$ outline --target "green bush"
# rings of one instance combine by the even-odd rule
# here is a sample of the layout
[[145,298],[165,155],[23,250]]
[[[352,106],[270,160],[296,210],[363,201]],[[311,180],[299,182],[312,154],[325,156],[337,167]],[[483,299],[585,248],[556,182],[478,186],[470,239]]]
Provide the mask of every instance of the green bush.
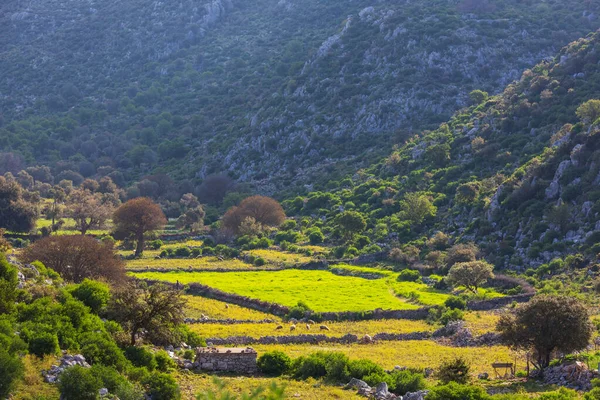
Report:
[[105,334],[90,332],[85,334],[80,338],[81,352],[88,362],[93,363],[100,363],[106,366],[114,366],[118,371],[123,371],[128,367],[129,363],[122,351],[112,339]]
[[299,301],[296,306],[290,308],[288,314],[286,314],[286,319],[290,319],[292,318],[299,319],[304,318],[307,314],[311,312],[311,310],[307,304],[302,301]]
[[169,369],[177,367],[175,362],[169,355],[166,351],[159,351],[155,353],[154,358],[156,362],[156,367],[159,371],[163,372],[167,372]]
[[439,319],[439,322],[444,326],[453,321],[459,321],[464,320],[464,313],[462,310],[458,309],[447,309],[442,312],[442,313]]
[[350,375],[348,370],[348,366],[349,360],[348,356],[342,353],[336,352],[332,352],[326,354],[326,378],[329,382],[336,383],[346,383],[350,379]]
[[42,357],[46,355],[52,355],[57,354],[60,349],[57,335],[52,333],[41,331],[39,331],[34,333],[29,339],[29,352],[39,357]]
[[96,400],[99,396],[98,392],[102,387],[103,383],[99,376],[95,375],[91,370],[80,366],[76,366],[66,369],[61,375],[59,385],[59,389],[61,394],[61,398],[65,400]]
[[491,398],[485,391],[483,388],[476,386],[462,385],[452,381],[451,383],[441,386],[433,387],[425,398],[425,400],[490,400]]
[[24,368],[22,361],[18,356],[14,356],[8,353],[6,349],[0,348],[0,398],[6,398],[14,388],[14,386],[21,377],[23,376]]
[[457,296],[450,296],[445,300],[444,304],[447,308],[451,309],[464,310],[466,309],[466,301],[461,298]]
[[320,244],[324,242],[325,238],[324,234],[317,227],[316,229],[310,232],[308,238],[309,236],[309,241],[311,245],[316,245]]
[[264,266],[266,264],[266,260],[265,259],[261,257],[256,257],[253,264],[256,266]]
[[165,243],[161,240],[159,239],[148,242],[148,246],[149,248],[155,250],[159,250],[164,244]]
[[360,359],[358,360],[351,360],[348,364],[348,371],[351,377],[364,380],[363,378],[368,375],[372,374],[385,373],[382,367],[370,360],[366,359]]
[[323,377],[327,374],[326,365],[325,352],[317,352],[304,356],[302,356],[294,360],[292,364],[292,374],[295,379],[304,379],[313,378],[318,379]]
[[413,372],[409,370],[404,370],[402,371],[398,370],[390,373],[391,382],[390,389],[395,393],[399,395],[403,395],[409,392],[414,392],[422,390],[426,387],[426,382],[423,374]]
[[179,386],[173,377],[164,373],[154,373],[147,378],[144,382],[147,388],[147,394],[154,400],[177,400],[181,399],[181,394]]
[[461,384],[465,384],[469,381],[470,377],[469,378],[470,366],[461,356],[452,360],[442,363],[438,370],[437,377],[442,383],[447,384],[451,382],[455,382]]
[[399,281],[412,282],[416,282],[420,280],[421,276],[419,272],[415,270],[403,269],[400,273],[397,279]]
[[286,354],[280,351],[272,351],[263,354],[262,356],[258,358],[257,363],[259,370],[263,373],[269,375],[278,376],[282,375],[286,373],[290,370],[292,363],[291,358]]
[[18,273],[17,269],[8,262],[4,254],[0,253],[0,314],[8,313],[12,311],[15,305],[15,301],[17,297]]
[[126,357],[134,366],[139,367],[146,367],[149,371],[153,371],[157,366],[157,362],[152,352],[143,347],[130,346],[126,348],[124,352]]
[[110,290],[107,284],[87,279],[84,279],[84,281],[78,285],[73,286],[69,291],[73,297],[79,300],[91,309],[91,311],[97,314],[105,307],[110,299]]
[[188,257],[191,255],[191,251],[189,247],[180,247],[176,249],[174,253],[176,257]]

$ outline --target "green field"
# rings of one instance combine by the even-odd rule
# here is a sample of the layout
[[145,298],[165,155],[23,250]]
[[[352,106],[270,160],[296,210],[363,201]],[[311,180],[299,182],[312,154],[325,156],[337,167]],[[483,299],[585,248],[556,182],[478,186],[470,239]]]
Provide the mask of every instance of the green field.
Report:
[[199,283],[213,287],[221,290],[288,306],[294,306],[299,301],[304,301],[315,311],[319,312],[334,311],[366,311],[378,308],[387,309],[414,309],[419,307],[395,297],[386,279],[369,280],[355,277],[339,276],[326,271],[282,270],[284,271],[230,272],[203,272],[199,273],[173,272],[158,273],[146,272],[133,274],[138,278],[179,282],[183,284]]

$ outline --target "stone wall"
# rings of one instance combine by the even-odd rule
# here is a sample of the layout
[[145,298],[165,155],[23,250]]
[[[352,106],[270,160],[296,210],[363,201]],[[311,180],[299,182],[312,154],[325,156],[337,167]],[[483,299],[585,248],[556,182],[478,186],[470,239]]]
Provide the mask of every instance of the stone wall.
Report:
[[198,369],[204,371],[213,371],[232,372],[240,374],[253,374],[257,372],[257,352],[253,349],[248,347],[244,348],[223,348],[207,347],[205,348],[198,348],[194,365]]
[[514,302],[519,303],[524,303],[529,301],[534,295],[533,293],[518,295],[501,297],[488,300],[478,301],[470,301],[466,304],[469,310],[478,311],[484,311],[502,308],[511,304]]

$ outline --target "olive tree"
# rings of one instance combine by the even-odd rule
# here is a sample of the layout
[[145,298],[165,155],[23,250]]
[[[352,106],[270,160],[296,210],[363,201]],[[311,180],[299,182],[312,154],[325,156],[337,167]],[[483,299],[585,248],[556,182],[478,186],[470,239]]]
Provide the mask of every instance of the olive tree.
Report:
[[574,297],[566,296],[560,296],[541,295],[535,297],[528,303],[519,307],[512,313],[503,315],[498,322],[496,327],[505,343],[515,349],[533,352],[534,357],[533,362],[536,367],[541,370],[549,366],[553,352],[557,351],[566,354],[581,350],[587,347],[592,336],[593,327],[589,319],[589,311],[583,303]]
[[452,286],[463,286],[474,293],[477,293],[478,288],[488,280],[494,277],[492,265],[484,261],[480,260],[481,261],[476,261],[462,262],[454,264],[450,270],[446,279]]

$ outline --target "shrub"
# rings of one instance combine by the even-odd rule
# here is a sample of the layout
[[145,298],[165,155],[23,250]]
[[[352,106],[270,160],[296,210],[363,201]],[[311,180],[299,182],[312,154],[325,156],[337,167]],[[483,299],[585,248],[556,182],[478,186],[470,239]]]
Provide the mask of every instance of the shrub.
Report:
[[419,272],[415,270],[403,269],[400,273],[397,279],[399,281],[412,282],[416,282],[420,280],[421,276]]
[[82,302],[92,310],[96,314],[106,306],[110,298],[110,291],[109,286],[101,282],[85,279],[82,283],[71,288],[70,292],[74,297]]
[[179,400],[181,397],[180,389],[173,377],[167,374],[161,373],[154,373],[147,378],[144,383],[147,387],[147,394],[154,400]]
[[106,366],[112,366],[120,371],[124,371],[126,368],[128,363],[123,353],[116,343],[102,334],[93,332],[93,333],[83,334],[80,340],[81,344],[81,352],[89,363],[100,363]]
[[326,379],[333,383],[346,383],[350,379],[350,375],[348,369],[348,365],[349,361],[348,356],[342,353],[336,352],[332,352],[326,354]]
[[455,382],[461,384],[466,384],[469,380],[469,375],[470,367],[466,361],[463,358],[459,357],[452,360],[442,363],[437,374],[438,378],[442,383],[447,384],[451,382]]
[[383,371],[374,371],[367,375],[362,378],[368,385],[373,387],[383,382],[387,383],[390,390],[392,389],[391,387],[392,383],[390,375]]
[[183,355],[183,358],[187,360],[193,360],[195,356],[195,352],[193,350],[189,349],[187,351],[186,349]]
[[259,369],[262,373],[275,376],[279,376],[288,372],[292,364],[292,361],[290,357],[284,353],[280,351],[272,351],[264,354],[258,358],[257,363]]
[[125,377],[120,373],[116,369],[99,364],[96,364],[92,366],[90,371],[94,376],[99,378],[101,382],[103,387],[108,389],[110,393],[115,393],[120,387],[128,385],[129,383]]
[[39,357],[43,357],[45,355],[50,355],[57,354],[59,350],[59,346],[58,339],[57,335],[49,332],[38,331],[38,332],[33,333],[33,336],[29,338],[29,352]]
[[450,296],[445,300],[444,305],[448,308],[454,310],[454,309],[461,310],[465,310],[466,308],[466,301],[459,297],[455,296]]
[[403,395],[409,392],[416,392],[425,388],[426,386],[426,382],[423,374],[413,372],[409,370],[404,370],[402,371],[398,370],[390,373],[390,377],[391,383],[390,387],[393,392],[399,395]]
[[280,227],[280,229],[284,231],[288,231],[296,228],[297,226],[297,225],[296,221],[292,219],[287,219]]
[[370,360],[366,359],[360,359],[358,360],[351,360],[348,364],[348,371],[351,377],[364,380],[363,378],[368,375],[373,374],[381,374],[385,372],[382,367]]
[[163,351],[157,351],[154,356],[156,363],[156,367],[159,371],[163,372],[167,372],[170,368],[174,368],[176,365],[175,361],[171,358],[167,352]]
[[296,306],[295,306],[291,308],[286,316],[287,319],[296,318],[294,319],[299,319],[304,318],[306,314],[311,312],[311,310],[307,304],[302,301],[299,301]]
[[134,366],[139,367],[144,367],[151,371],[157,367],[157,363],[154,356],[152,352],[143,347],[130,346],[126,348],[124,352],[126,357]]
[[11,355],[4,349],[0,347],[0,398],[6,398],[14,388],[15,383],[23,376],[24,368],[23,364],[19,357]]
[[313,245],[315,245],[323,243],[325,239],[324,235],[318,228],[309,233],[309,242]]
[[164,242],[162,240],[158,239],[156,240],[151,241],[148,243],[148,247],[154,250],[159,250],[164,244]]
[[438,386],[431,389],[426,397],[426,400],[490,400],[491,398],[485,391],[483,388],[477,386],[461,385],[453,382],[443,386]]
[[442,312],[442,313],[439,319],[439,322],[443,325],[447,325],[449,322],[454,321],[459,321],[464,320],[464,314],[462,310],[456,309],[447,309]]
[[191,251],[189,247],[180,247],[176,249],[174,254],[175,254],[176,257],[180,257],[185,258],[183,257],[188,257],[191,255]]
[[257,257],[254,261],[254,265],[257,266],[264,266],[266,264],[266,260],[265,259],[261,257]]
[[61,375],[59,386],[61,397],[65,400],[96,400],[98,397],[98,392],[102,387],[102,380],[89,369],[79,366],[75,366],[65,370]]
[[327,374],[326,367],[326,361],[324,356],[325,352],[316,352],[318,353],[313,353],[306,356],[302,356],[294,360],[292,364],[293,377],[297,379],[304,379],[313,378],[318,379],[323,377]]

